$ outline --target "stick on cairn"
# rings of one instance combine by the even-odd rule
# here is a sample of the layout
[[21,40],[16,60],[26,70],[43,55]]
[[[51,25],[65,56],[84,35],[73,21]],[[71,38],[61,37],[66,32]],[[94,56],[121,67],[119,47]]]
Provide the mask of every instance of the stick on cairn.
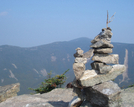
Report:
[[110,19],[109,20],[108,9],[107,11],[107,15],[106,28],[107,28],[109,23],[113,21],[114,17],[114,16],[116,12],[114,13]]

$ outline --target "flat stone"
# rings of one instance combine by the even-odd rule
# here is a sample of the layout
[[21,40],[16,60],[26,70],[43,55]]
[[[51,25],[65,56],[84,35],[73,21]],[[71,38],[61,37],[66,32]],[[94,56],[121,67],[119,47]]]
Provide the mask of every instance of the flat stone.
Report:
[[107,40],[101,39],[101,40],[95,43],[90,46],[92,48],[113,48],[113,45],[108,42]]
[[77,81],[78,80],[80,79],[80,78],[83,74],[85,70],[85,64],[83,63],[74,63],[73,66],[74,73]]
[[9,98],[16,96],[17,96],[17,92],[21,91],[20,90],[20,83],[15,83],[17,84],[13,84],[4,86],[0,86],[0,102],[2,102]]
[[103,54],[108,53],[112,53],[112,51],[113,53],[112,48],[102,48],[100,49],[96,49],[95,48],[94,53],[98,53],[102,54],[105,53]]
[[82,63],[86,64],[87,62],[87,58],[76,57],[75,59],[75,63]]
[[[92,87],[86,88],[84,88],[84,91],[86,95],[86,100],[90,102],[93,107],[96,106],[101,107],[119,107],[118,101],[119,102],[121,98],[120,95],[121,90],[119,86],[115,83],[111,81],[107,81],[109,82],[104,82],[101,84],[96,85]],[[114,106],[113,105],[114,102]]]
[[80,78],[80,84],[85,87],[88,87],[93,86],[97,84],[105,82],[111,80],[115,79],[118,75],[122,74],[126,69],[125,65],[116,64],[118,65],[114,65],[113,64],[112,69],[109,73],[105,74],[99,74],[93,77],[90,76],[90,72],[89,74],[84,74],[86,75],[82,74],[84,75]]
[[84,53],[82,58],[91,58],[93,55],[94,49],[90,49],[90,50]]
[[110,54],[112,55],[104,54],[95,54],[92,58],[93,61],[97,61],[109,64],[118,64],[119,57],[118,54]]
[[101,40],[100,37],[100,35],[98,35],[90,42],[93,44]]
[[83,77],[82,75],[81,80],[84,76],[84,79],[96,77],[94,76],[97,76],[97,74],[95,70],[87,70],[83,73]]

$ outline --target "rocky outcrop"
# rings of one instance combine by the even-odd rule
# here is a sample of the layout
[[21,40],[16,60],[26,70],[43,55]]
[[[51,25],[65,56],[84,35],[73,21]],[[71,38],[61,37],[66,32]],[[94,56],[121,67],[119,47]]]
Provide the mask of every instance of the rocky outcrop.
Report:
[[17,92],[21,91],[20,90],[20,84],[18,83],[14,84],[4,86],[0,86],[0,102],[2,102],[9,98],[16,96],[17,96]]
[[[120,105],[120,103],[119,103],[121,99],[120,95],[121,91],[120,87],[115,83],[111,81],[111,80],[115,79],[118,75],[122,74],[126,69],[125,65],[121,65],[117,63],[119,63],[119,58],[118,54],[109,54],[112,53],[112,48],[114,47],[111,43],[111,39],[112,35],[111,28],[108,27],[107,29],[103,28],[101,33],[94,38],[95,39],[91,41],[92,45],[89,47],[93,48],[92,51],[94,54],[92,58],[92,60],[95,62],[91,63],[92,70],[86,70],[85,66],[86,62],[86,59],[83,59],[83,54],[81,55],[79,55],[77,51],[75,54],[75,60],[73,65],[74,73],[76,77],[73,82],[73,86],[74,91],[83,102],[87,102],[86,105],[89,105],[89,103],[94,107],[119,107]],[[79,48],[75,49],[77,50],[81,50],[82,53],[83,51]],[[109,65],[111,64],[116,64],[114,65]],[[78,72],[79,74],[79,79],[78,76]],[[81,59],[78,58],[81,57]]]
[[120,100],[121,107],[133,107],[134,105],[134,87],[130,87],[132,88],[123,89],[121,92],[121,96],[120,94],[121,98],[121,102]]
[[[8,99],[5,101],[0,103],[0,107],[77,107],[75,106],[79,105],[79,107],[94,107],[96,106],[92,106],[90,102],[86,100],[82,101],[81,99],[82,95],[81,97],[74,96],[73,89],[65,89],[57,88],[59,89],[55,89],[50,92],[42,94],[28,95],[30,94],[17,96]],[[113,86],[117,86],[116,87],[116,89],[111,89],[114,87],[110,87],[110,90],[106,89],[109,87],[107,86],[112,86],[106,83],[107,84],[100,84],[101,86],[97,85],[98,86],[93,87],[94,91],[91,95],[95,95],[93,94],[96,93],[97,96],[96,97],[94,96],[90,99],[87,100],[91,100],[95,102],[98,101],[98,100],[103,103],[103,99],[100,100],[98,95],[102,95],[105,99],[105,95],[104,97],[103,94],[97,94],[97,91],[94,90],[100,90],[101,93],[106,93],[109,99],[112,100],[115,98],[109,96],[115,96],[112,94],[114,90],[117,94],[119,89],[120,95],[120,99],[119,103],[121,106],[122,107],[133,107],[134,103],[134,87],[126,89],[120,90],[115,83],[112,82],[110,83],[114,85]],[[86,92],[87,91],[89,92],[84,96],[89,96],[89,93],[93,92],[92,90],[90,91],[91,88],[86,88]],[[81,89],[77,90],[77,94],[79,92],[81,95]],[[103,90],[103,87],[105,87],[105,90]],[[117,99],[119,98],[116,95]],[[118,106],[114,106],[112,107],[116,107]],[[104,100],[107,101],[107,99]],[[117,103],[118,102],[114,103],[117,104]],[[105,85],[103,86],[101,85]],[[105,86],[106,85],[106,88]],[[95,101],[94,100],[95,98]]]
[[42,94],[28,95],[29,94],[25,95],[22,95],[10,98],[5,101],[1,103],[0,102],[0,107],[67,107],[69,103],[73,98],[73,90],[71,89],[65,89],[57,88],[59,89],[55,89],[50,92]]

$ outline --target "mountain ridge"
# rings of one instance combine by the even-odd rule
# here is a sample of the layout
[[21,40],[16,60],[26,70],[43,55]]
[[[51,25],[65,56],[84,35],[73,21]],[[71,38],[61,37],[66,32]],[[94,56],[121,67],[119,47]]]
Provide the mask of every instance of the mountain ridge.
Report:
[[[74,76],[72,67],[74,60],[73,54],[77,51],[74,50],[78,47],[79,47],[86,52],[90,49],[91,39],[90,39],[86,37],[81,37],[83,38],[79,38],[69,41],[62,41],[33,47],[27,47],[29,48],[16,46],[4,45],[0,46],[0,86],[2,86],[18,82],[20,82],[20,86],[21,90],[19,94],[31,93],[30,92],[27,87],[36,88],[40,86],[38,85],[42,83],[45,78],[47,78],[47,73],[51,71],[52,71],[53,75],[53,76],[57,74],[62,74],[65,70],[70,69],[67,74],[67,82],[69,82],[73,80]],[[113,50],[113,54],[119,54],[120,59],[119,60],[119,64],[124,64],[125,52],[127,48],[128,52],[128,76],[130,79],[128,82],[131,84],[134,83],[134,78],[133,80],[134,73],[132,72],[134,68],[133,66],[134,60],[134,44],[119,43],[111,42],[114,46]],[[122,79],[122,75],[115,79],[115,80],[118,84]],[[91,69],[90,64],[92,61],[90,60],[86,65],[86,69]],[[123,83],[125,82],[121,83],[121,86],[126,85],[130,85],[126,82],[127,83]]]

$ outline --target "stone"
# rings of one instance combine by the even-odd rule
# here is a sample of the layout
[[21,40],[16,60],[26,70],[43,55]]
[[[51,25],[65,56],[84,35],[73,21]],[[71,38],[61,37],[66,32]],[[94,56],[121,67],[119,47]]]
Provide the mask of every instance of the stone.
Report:
[[85,51],[81,50],[82,49],[78,47],[76,50],[76,54],[75,52],[74,57],[82,57],[83,56],[83,52]]
[[121,95],[121,103],[120,101],[121,107],[133,107],[134,105],[134,87],[129,87],[131,88],[123,89],[122,89],[121,93],[120,97]]
[[112,68],[113,67],[109,65],[105,65],[101,67],[100,67],[98,71],[99,71],[100,74],[105,74],[110,72]]
[[69,103],[68,107],[79,107],[81,105],[82,101],[78,96],[75,96]]
[[103,27],[102,32],[101,32],[90,42],[93,44],[103,39],[104,40],[105,40],[110,43],[111,42],[111,38],[113,34],[112,35],[111,28],[106,28],[108,29],[104,28]]
[[112,55],[104,54],[94,54],[94,56],[92,58],[93,61],[97,61],[102,62],[108,64],[118,64],[119,57],[118,54],[110,54]]
[[[120,100],[121,99],[120,94],[121,90],[119,86],[115,83],[111,81],[107,81],[109,82],[104,82],[101,84],[96,85],[92,87],[90,87],[84,88],[84,91],[86,95],[86,100],[90,102],[93,107],[97,107],[95,106],[102,107],[119,107],[119,103],[118,103]],[[114,102],[114,105],[117,105],[115,106],[113,106],[113,105]]]
[[17,96],[17,92],[21,91],[20,90],[20,83],[15,83],[17,84],[13,84],[4,86],[0,86],[0,102],[2,102],[8,99],[9,98],[16,96]]
[[113,45],[108,42],[107,40],[101,39],[101,40],[89,46],[92,48],[113,48]]
[[98,35],[90,42],[93,44],[101,40],[100,37],[100,35]]
[[107,27],[107,30],[113,31],[112,30],[110,27]]
[[95,49],[94,52],[95,53],[105,54],[106,53],[112,53],[112,51],[113,53],[112,48],[103,48],[99,49]]
[[90,49],[90,50],[85,53],[84,53],[82,58],[91,58],[93,55],[94,49]]
[[91,65],[92,69],[100,71],[99,70],[100,68],[105,65],[104,63],[100,62],[92,62]]
[[97,71],[93,70],[86,70],[83,74],[81,78],[81,80],[84,76],[84,79],[96,77],[94,76],[97,76],[97,72],[96,74]]
[[101,32],[100,35],[100,39],[103,39],[109,42],[111,42],[111,38],[113,34],[112,33],[110,30],[105,30]]
[[57,88],[47,93],[42,94],[38,94],[32,95],[28,94],[17,96],[10,98],[5,101],[1,103],[0,102],[0,107],[67,107],[69,103],[74,97],[73,95],[72,97],[73,91],[73,89],[65,89],[61,88]]
[[111,72],[112,66],[104,64],[105,63],[98,62],[94,62],[92,63],[91,64],[92,69],[98,70],[99,72],[97,73],[104,74],[105,74],[109,72],[110,70]]
[[77,81],[78,80],[80,79],[80,78],[83,74],[85,70],[85,64],[83,63],[74,63],[73,66],[74,73]]
[[91,75],[87,73],[86,75],[85,72],[81,78],[80,77],[80,82],[81,86],[86,87],[94,86],[94,85],[105,82],[111,80],[115,79],[118,75],[122,74],[126,69],[125,65],[124,65],[116,64],[118,65],[114,65],[113,64],[112,69],[109,73],[105,74],[99,74],[93,77],[89,76]]
[[82,63],[86,64],[87,62],[87,58],[77,57],[75,59],[75,63]]
[[79,107],[93,107],[88,101],[84,101]]

